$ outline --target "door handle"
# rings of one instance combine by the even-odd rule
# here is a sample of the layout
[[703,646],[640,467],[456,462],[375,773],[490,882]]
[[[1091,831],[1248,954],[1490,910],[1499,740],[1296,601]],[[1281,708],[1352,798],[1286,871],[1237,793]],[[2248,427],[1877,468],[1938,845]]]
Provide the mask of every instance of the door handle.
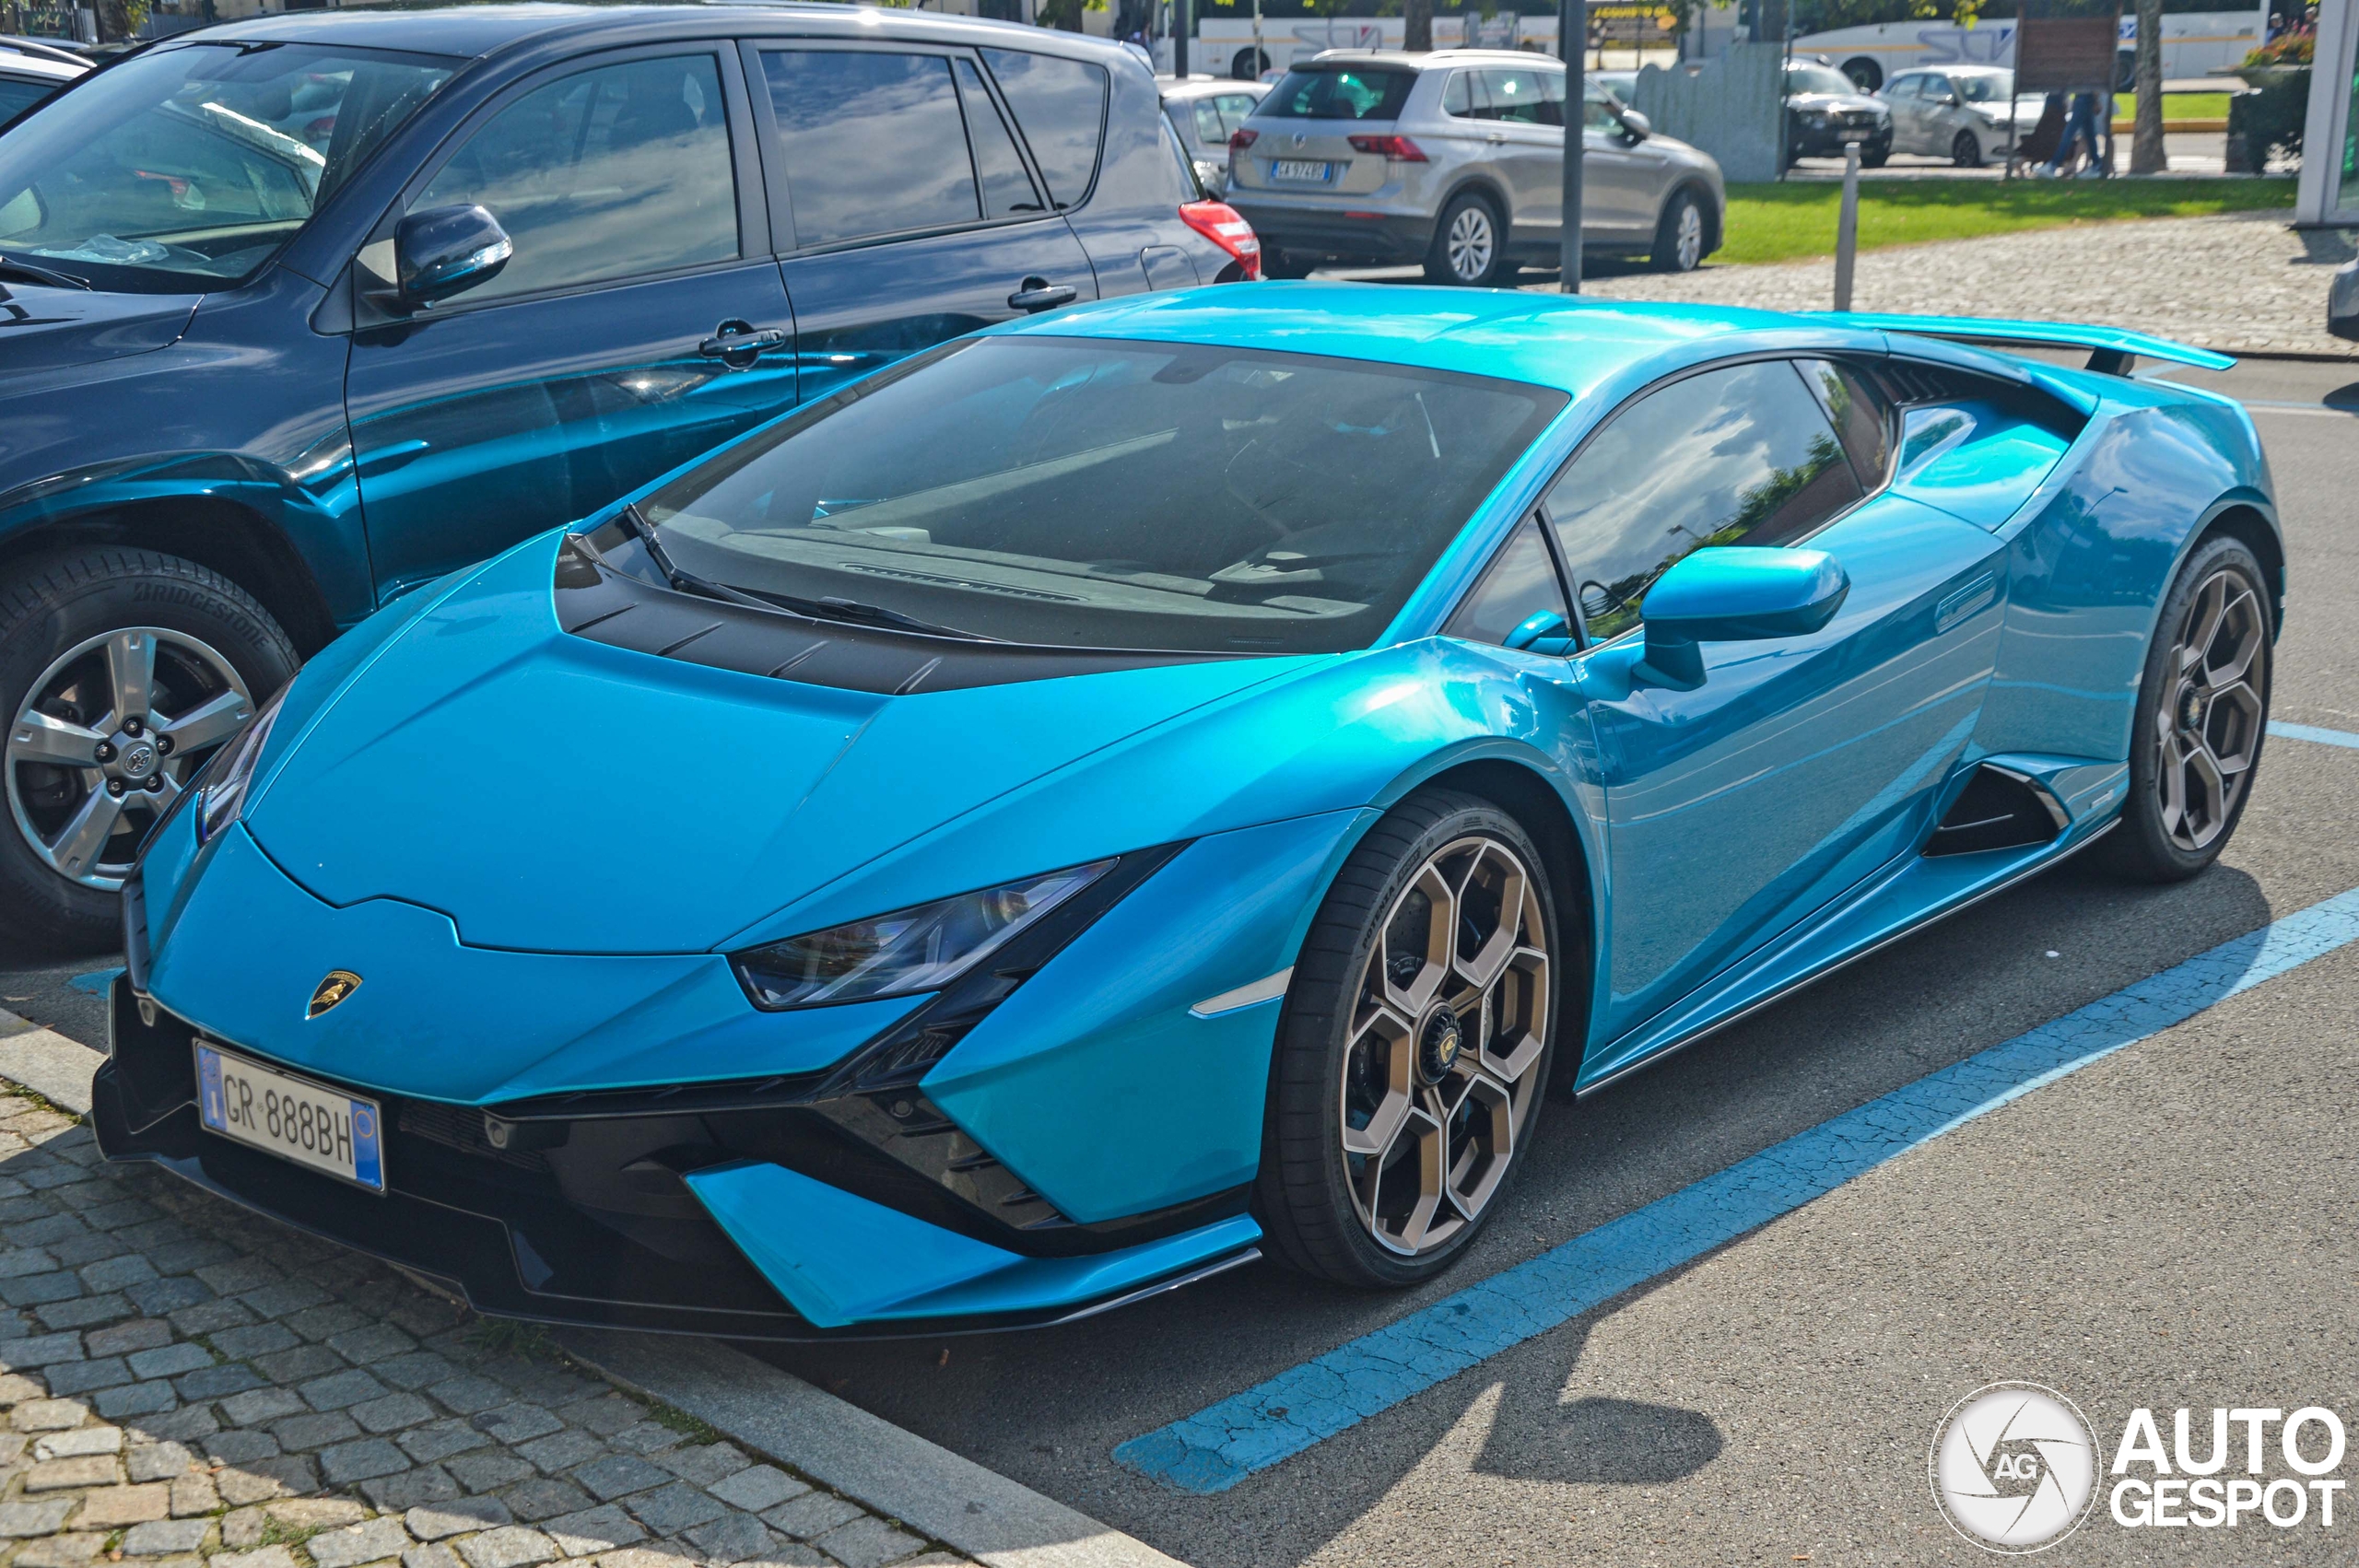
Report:
[[789,335],[780,329],[756,329],[744,321],[726,321],[718,325],[713,335],[706,338],[698,345],[698,353],[702,357],[720,358],[735,369],[750,367],[764,350],[785,345]]
[[1027,313],[1037,313],[1072,303],[1077,298],[1077,290],[1074,286],[1053,285],[1041,276],[1027,276],[1022,280],[1017,290],[1008,297],[1007,303],[1010,309]]
[[1485,140],[1490,143],[1505,143],[1508,139],[1504,132],[1494,132],[1486,133]]

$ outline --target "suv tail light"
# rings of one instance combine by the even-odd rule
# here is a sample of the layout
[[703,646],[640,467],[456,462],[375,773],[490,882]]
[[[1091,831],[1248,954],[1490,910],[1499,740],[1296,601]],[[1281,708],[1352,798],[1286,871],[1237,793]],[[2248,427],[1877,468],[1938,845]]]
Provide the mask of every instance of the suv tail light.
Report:
[[1258,139],[1258,133],[1250,128],[1240,128],[1233,133],[1228,144],[1231,152],[1241,151],[1250,147]]
[[1232,256],[1248,282],[1261,277],[1261,245],[1250,223],[1226,203],[1206,200],[1181,205],[1177,211],[1183,221]]
[[1427,157],[1414,142],[1406,136],[1394,135],[1349,135],[1348,142],[1356,151],[1382,156],[1389,161],[1423,163],[1428,161]]

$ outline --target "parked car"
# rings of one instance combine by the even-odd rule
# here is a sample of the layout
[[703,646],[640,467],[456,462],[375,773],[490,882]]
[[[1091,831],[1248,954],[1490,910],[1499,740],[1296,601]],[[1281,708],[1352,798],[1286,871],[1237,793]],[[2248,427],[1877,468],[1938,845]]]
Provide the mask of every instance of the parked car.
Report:
[[689,6],[536,6],[293,13],[180,35],[94,75],[0,135],[0,276],[21,316],[0,344],[0,689],[9,823],[0,828],[0,930],[16,938],[111,940],[115,892],[138,840],[210,751],[339,630],[415,587],[599,506],[718,443],[919,348],[988,323],[1071,301],[1249,275],[1251,237],[1177,165],[1150,74],[1117,47],[1055,31],[902,12]]
[[[1563,63],[1517,51],[1446,51],[1420,53],[1331,50],[1289,72],[1231,139],[1228,200],[1259,234],[1272,275],[1301,275],[1314,265],[1422,263],[1432,281],[1485,287],[1507,279],[1520,262],[1555,263],[1560,248],[1565,71]],[[1699,149],[1652,133],[1644,118],[1595,88],[1585,103],[1584,245],[1594,252],[1648,256],[1661,271],[1690,271],[1720,244],[1725,198],[1719,166]]]
[[1891,117],[1891,151],[1948,158],[1959,168],[1976,168],[1989,160],[2004,160],[2012,147],[2026,139],[2039,120],[2044,99],[2016,98],[2013,71],[2000,67],[1959,65],[1907,71],[1892,76],[1881,93]]
[[69,51],[34,40],[0,36],[0,125],[42,101],[92,68],[91,63]]
[[2354,259],[2337,269],[2330,281],[2328,322],[2329,332],[2336,336],[2359,342],[2359,259]]
[[1271,88],[1267,83],[1203,76],[1182,82],[1173,78],[1159,78],[1158,83],[1167,113],[1206,194],[1215,200],[1225,197],[1228,173],[1228,141]]
[[1882,100],[1860,91],[1849,78],[1830,64],[1798,60],[1787,62],[1785,77],[1788,159],[1816,156],[1842,156],[1846,142],[1856,140],[1860,143],[1862,163],[1872,167],[1883,165],[1893,147],[1893,113]]
[[[1818,975],[2084,849],[2145,883],[2196,877],[2226,848],[2257,784],[2285,580],[2268,467],[2249,417],[2216,393],[2118,374],[2132,355],[2219,368],[2224,357],[2113,328],[1621,305],[1517,293],[1297,283],[1111,305],[991,329],[888,369],[591,517],[379,613],[260,713],[137,868],[92,1119],[100,1148],[437,1278],[499,1316],[787,1339],[1034,1325],[1126,1301],[1267,1255],[1324,1281],[1395,1289],[1431,1282],[1504,1213],[1555,1094],[1592,1093]],[[2094,350],[2089,369],[1930,340],[1924,333]]]

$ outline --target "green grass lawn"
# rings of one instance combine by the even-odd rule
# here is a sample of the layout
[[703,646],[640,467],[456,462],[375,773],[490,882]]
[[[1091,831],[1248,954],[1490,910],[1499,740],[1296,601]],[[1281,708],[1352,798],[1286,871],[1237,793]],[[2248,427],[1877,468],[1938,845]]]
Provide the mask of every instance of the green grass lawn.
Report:
[[[2011,181],[1880,179],[1862,181],[1860,208],[1860,250],[2121,219],[2190,216],[2291,207],[2294,193],[2294,180],[2236,177],[2197,180],[2142,179],[2098,181],[2031,180]],[[1712,259],[1721,264],[1786,261],[1834,252],[1839,205],[1839,182],[1815,181],[1729,185],[1725,245]]]
[[[2199,93],[2165,93],[2163,99],[2164,118],[2166,126],[2176,122],[2194,120],[2220,121],[2227,118],[2229,95],[2225,92],[2202,92]],[[2115,113],[2118,119],[2135,119],[2135,99],[2132,93],[2116,94]]]

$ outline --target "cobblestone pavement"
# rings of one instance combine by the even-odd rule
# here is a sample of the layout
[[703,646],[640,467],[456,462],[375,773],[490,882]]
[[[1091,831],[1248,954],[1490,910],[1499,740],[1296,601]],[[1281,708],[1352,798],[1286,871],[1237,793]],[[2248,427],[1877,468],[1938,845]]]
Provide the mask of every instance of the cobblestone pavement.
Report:
[[680,1413],[640,1402],[561,1361],[532,1332],[480,1320],[379,1263],[247,1214],[149,1166],[106,1166],[87,1127],[30,1097],[0,1096],[0,1552],[9,1568],[88,1568],[100,1561],[173,1568],[727,1568],[731,1564],[913,1568],[969,1562],[776,1465],[759,1461]]
[[[2318,354],[2359,358],[2359,345],[2333,338],[2324,329],[2329,274],[2353,254],[2352,235],[2332,231],[2293,232],[2282,212],[2095,224],[1874,251],[1858,257],[1853,305],[1856,310],[2073,321],[2124,326],[2225,351]],[[1705,268],[1684,275],[1641,274],[1585,280],[1585,292],[1602,298],[1696,301],[1784,310],[1827,310],[1832,304],[1832,258],[1794,263]]]

